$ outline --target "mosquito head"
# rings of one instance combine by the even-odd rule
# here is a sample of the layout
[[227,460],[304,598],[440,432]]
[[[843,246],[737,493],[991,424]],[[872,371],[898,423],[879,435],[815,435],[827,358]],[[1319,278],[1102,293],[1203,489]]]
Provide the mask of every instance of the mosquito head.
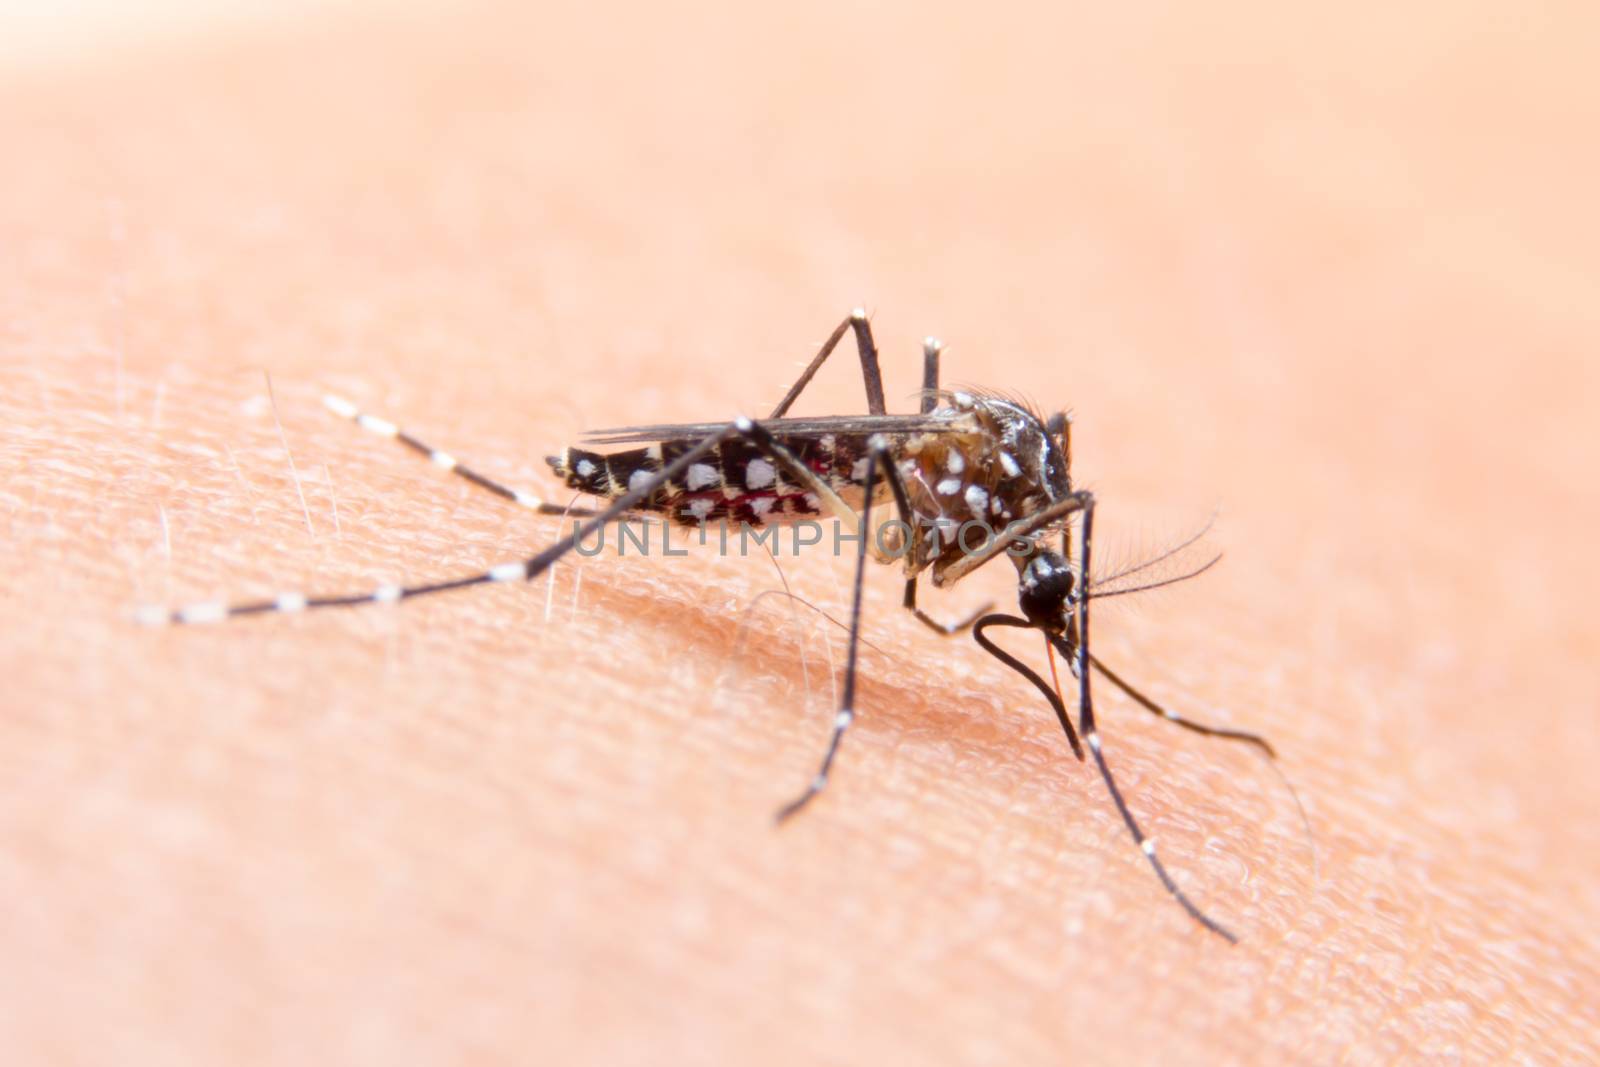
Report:
[[1021,564],[1019,578],[1019,604],[1024,614],[1032,624],[1050,634],[1059,634],[1065,631],[1070,613],[1075,581],[1073,571],[1063,556],[1055,551],[1043,549],[1030,556]]

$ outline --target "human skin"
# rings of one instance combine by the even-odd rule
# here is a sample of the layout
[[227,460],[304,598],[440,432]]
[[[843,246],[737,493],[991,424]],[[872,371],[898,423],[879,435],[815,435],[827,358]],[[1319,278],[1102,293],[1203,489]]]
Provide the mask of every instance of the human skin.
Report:
[[[955,23],[907,7],[799,15],[419,13],[225,26],[8,69],[0,109],[9,166],[0,171],[0,508],[6,516],[0,817],[0,1055],[8,1062],[1578,1062],[1595,1059],[1599,855],[1593,549],[1600,162],[1587,12],[1504,25],[1461,7],[1413,22],[1237,9],[1160,17],[1035,11]],[[1220,566],[1192,583],[1095,614],[1098,652],[1186,715],[1267,734],[1308,810],[1315,860],[1287,790],[1250,751],[1186,735],[1097,688],[1109,762],[1184,888],[1242,937],[1230,948],[1168,899],[1036,692],[963,638],[937,639],[900,610],[896,575],[869,572],[858,712],[827,793],[782,829],[770,818],[812,775],[830,724],[843,635],[811,612],[759,594],[781,584],[765,558],[585,558],[540,581],[375,608],[160,630],[133,626],[133,607],[464,574],[551,545],[558,530],[325,413],[318,397],[337,391],[514,484],[557,495],[541,458],[593,426],[764,413],[844,312],[872,309],[892,406],[910,410],[926,332],[947,341],[946,380],[990,384],[1075,412],[1075,475],[1098,492],[1108,557],[1180,535],[1220,503]],[[780,559],[789,586],[836,616],[848,613],[849,559]],[[795,410],[859,411],[860,379],[845,349]],[[999,563],[923,605],[948,618],[1016,591]],[[1007,644],[1043,670],[1036,639]]]

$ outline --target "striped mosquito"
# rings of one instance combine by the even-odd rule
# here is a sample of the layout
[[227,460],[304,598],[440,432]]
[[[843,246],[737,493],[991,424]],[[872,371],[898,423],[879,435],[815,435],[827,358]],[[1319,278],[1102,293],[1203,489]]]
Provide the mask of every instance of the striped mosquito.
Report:
[[[1104,756],[1090,688],[1096,673],[1152,713],[1199,734],[1249,743],[1273,758],[1273,748],[1257,734],[1208,726],[1177,715],[1143,694],[1091,653],[1090,601],[1181,581],[1211,567],[1216,557],[1185,574],[1141,582],[1138,574],[1196,540],[1090,584],[1095,495],[1070,481],[1070,421],[1064,413],[1046,418],[1016,400],[990,393],[940,390],[940,342],[925,340],[921,411],[904,415],[887,413],[877,351],[866,312],[857,309],[835,328],[770,415],[758,421],[741,416],[725,423],[633,426],[588,435],[591,446],[635,446],[608,452],[570,447],[547,461],[567,486],[606,502],[598,511],[566,508],[489,479],[385,420],[332,396],[325,401],[336,414],[400,443],[477,486],[540,514],[581,517],[569,534],[538,554],[469,575],[338,595],[280,594],[272,598],[238,603],[209,602],[140,612],[143,622],[193,624],[239,616],[393,602],[477,585],[536,578],[607,522],[651,514],[691,527],[718,520],[763,526],[829,515],[859,532],[844,678],[830,737],[816,774],[802,792],[776,813],[782,823],[824,791],[846,730],[854,720],[865,566],[868,557],[904,566],[904,608],[940,636],[967,632],[990,655],[1034,685],[1053,710],[1076,757],[1083,762],[1085,742],[1119,815],[1166,890],[1196,922],[1233,944],[1237,936],[1198,907],[1171,877],[1129,808]],[[1017,571],[1020,615],[992,612],[989,604],[956,623],[941,622],[917,605],[921,577],[944,589],[1001,556],[1011,560]],[[791,418],[788,411],[847,333],[853,333],[867,394],[867,415]],[[994,642],[988,631],[1005,628],[1035,630],[1064,659],[1077,683],[1076,728],[1057,686]],[[871,534],[873,508],[891,502],[897,519],[894,552]],[[976,545],[959,531],[973,523],[1001,533]]]

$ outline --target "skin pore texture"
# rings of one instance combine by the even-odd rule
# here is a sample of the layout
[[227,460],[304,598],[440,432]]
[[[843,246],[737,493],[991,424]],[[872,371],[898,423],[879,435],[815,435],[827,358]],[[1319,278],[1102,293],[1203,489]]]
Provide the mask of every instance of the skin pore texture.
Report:
[[[909,4],[785,14],[638,7],[610,15],[495,8],[215,20],[176,8],[164,36],[61,33],[48,57],[9,50],[0,69],[0,516],[4,516],[0,840],[0,1055],[6,1062],[1191,1063],[1580,1062],[1596,1058],[1600,720],[1593,686],[1595,555],[1600,150],[1587,9],[1506,24],[1489,4],[1397,23],[1386,8],[1312,16],[1245,4],[1127,15],[1047,6],[950,22]],[[1106,757],[1181,886],[1243,939],[1230,949],[1168,899],[1037,692],[961,637],[937,638],[901,609],[897,574],[869,571],[857,715],[824,794],[782,829],[771,818],[812,776],[832,719],[843,634],[791,602],[765,555],[571,559],[546,578],[403,605],[162,630],[134,626],[134,607],[461,575],[550,545],[560,524],[516,509],[322,409],[334,391],[503,480],[565,502],[540,458],[604,425],[762,415],[852,305],[871,310],[892,410],[913,411],[924,334],[945,340],[944,375],[1074,410],[1074,477],[1098,492],[1097,549],[1110,567],[1182,536],[1223,506],[1209,543],[1228,558],[1199,580],[1095,611],[1095,652],[1183,715],[1267,735],[1309,810],[1316,864],[1289,794],[1254,751],[1185,734],[1096,685]],[[852,559],[780,556],[792,591],[844,618]],[[861,411],[859,371],[848,340],[796,406],[797,415]],[[998,562],[921,606],[953,619],[988,599],[1015,610],[1015,572]],[[999,640],[1041,672],[1043,644],[1022,631]]]

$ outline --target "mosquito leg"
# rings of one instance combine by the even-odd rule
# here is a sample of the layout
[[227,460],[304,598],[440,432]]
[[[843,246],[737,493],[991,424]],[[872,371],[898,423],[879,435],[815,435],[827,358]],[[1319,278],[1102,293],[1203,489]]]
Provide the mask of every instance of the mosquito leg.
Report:
[[783,417],[841,340],[846,330],[853,330],[862,368],[869,414],[879,415],[887,413],[877,351],[872,335],[867,313],[862,308],[856,308],[835,328],[797,380],[768,417],[774,419]]
[[995,606],[992,602],[985,602],[967,616],[952,622],[943,622],[929,615],[916,605],[916,592],[919,579],[911,578],[906,581],[903,607],[911,611],[915,617],[933,631],[943,636],[953,636],[964,632],[971,628]]
[[407,448],[423,456],[434,464],[493,494],[540,514],[579,517],[593,516],[595,512],[587,509],[566,507],[546,502],[535,494],[512,488],[479,473],[463,464],[452,454],[434,448],[388,420],[362,412],[348,401],[340,397],[329,395],[324,397],[324,405],[336,415],[354,422],[359,426],[380,436],[394,439]]
[[1052,686],[1033,670],[1001,648],[984,634],[984,630],[994,626],[1034,629],[1034,625],[1025,619],[996,613],[979,619],[973,627],[973,637],[984,650],[1033,683],[1046,698],[1055,712],[1075,755],[1081,762],[1084,758],[1084,753],[1061,698]]
[[1276,761],[1276,752],[1272,745],[1262,736],[1251,732],[1213,727],[1181,717],[1147,697],[1113,672],[1097,657],[1090,655],[1090,663],[1129,697],[1146,709],[1184,728],[1206,736],[1240,741],[1257,746],[1272,761],[1269,765],[1288,792],[1297,810],[1310,850],[1314,882],[1320,879],[1320,867],[1315,843],[1316,837],[1298,790]]
[[1149,698],[1109,668],[1097,657],[1090,655],[1090,662],[1109,681],[1143,708],[1183,728],[1206,736],[1239,741],[1254,745],[1260,749],[1270,758],[1276,758],[1275,750],[1265,738],[1252,732],[1209,726],[1180,716]]
[[847,657],[843,689],[828,746],[817,773],[801,794],[778,811],[776,821],[782,823],[797,813],[824,789],[843,736],[855,717],[855,699],[864,579],[867,557],[867,542],[870,536],[871,501],[877,466],[877,452],[869,452],[865,481],[866,493],[860,528],[861,539],[859,544],[854,582]]
[[[1015,542],[1024,541],[1073,514],[1084,509],[1087,493],[1078,492],[1065,496],[1027,519],[1014,522],[999,534],[987,547],[966,555],[946,570],[941,585],[952,585],[958,580],[1007,550]],[[1070,561],[1070,555],[1064,550],[1062,555]],[[1063,538],[1068,537],[1068,531],[1063,530]]]
[[[759,423],[754,423],[749,433],[745,435],[765,457],[770,459],[798,486],[817,497],[820,504],[838,520],[853,525],[863,520],[830,484],[808,467]],[[864,540],[871,539],[864,535]]]
[[928,414],[936,409],[938,402],[940,357],[943,346],[939,340],[931,336],[924,339],[924,356],[923,385],[921,404],[921,414]]
[[316,596],[288,591],[270,599],[233,603],[218,601],[195,603],[178,609],[144,608],[135,612],[136,621],[152,625],[212,623],[231,617],[276,613],[296,613],[314,609],[389,603],[483,584],[532,580],[604,525],[632,511],[664,485],[682,478],[689,467],[735,436],[743,438],[777,462],[799,462],[779,446],[762,426],[742,417],[706,435],[652,477],[574,527],[573,531],[533,557],[500,564],[475,574],[412,584],[383,584],[364,592]]
[[[1052,644],[1065,655],[1075,659],[1077,666],[1079,693],[1079,728],[1093,755],[1100,774],[1125,825],[1169,893],[1194,920],[1231,943],[1237,943],[1237,936],[1201,910],[1176,884],[1156,854],[1154,839],[1145,836],[1117,786],[1104,756],[1092,704],[1091,687],[1089,629],[1089,605],[1091,598],[1080,583],[1073,592],[1076,638],[1075,646],[1058,636],[1051,635]],[[1081,491],[1074,494],[1082,503],[1082,518],[1079,536],[1081,573],[1090,573],[1094,498],[1092,493]]]

